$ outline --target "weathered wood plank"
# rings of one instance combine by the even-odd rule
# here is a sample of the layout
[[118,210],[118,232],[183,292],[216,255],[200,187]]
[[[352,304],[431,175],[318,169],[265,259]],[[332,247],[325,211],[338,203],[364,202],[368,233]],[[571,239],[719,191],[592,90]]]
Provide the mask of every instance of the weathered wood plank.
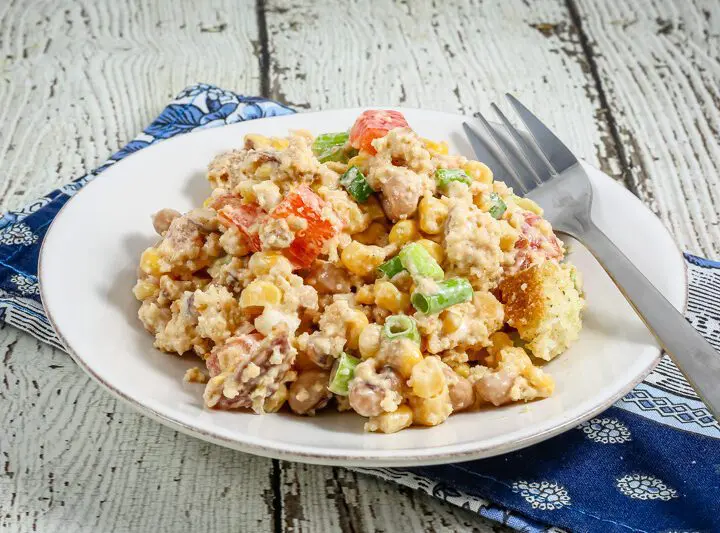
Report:
[[253,0],[216,0],[201,7],[189,0],[167,0],[143,2],[44,1],[10,0],[0,3],[0,117],[4,128],[0,129],[0,211],[15,207],[95,167],[144,128],[172,96],[189,84],[202,81],[254,95],[259,89],[258,34]]
[[271,95],[298,107],[317,110],[364,105],[403,105],[471,114],[478,110],[490,115],[490,102],[502,103],[504,92],[512,92],[540,114],[578,154],[612,174],[619,175],[620,168],[603,110],[599,105],[597,90],[584,57],[577,30],[563,1],[522,2],[457,0],[452,2],[368,2],[356,0],[344,3],[342,9],[330,9],[309,0],[269,0],[266,6],[271,61],[270,82]]
[[0,329],[0,431],[0,527],[14,531],[73,532],[122,531],[232,531],[241,526],[249,531],[273,532],[272,464],[270,460],[234,452],[176,432],[132,411],[91,382],[64,353],[52,349],[4,324]]
[[[14,0],[0,3],[0,189],[0,210],[16,207],[96,166],[144,127],[176,92],[192,82],[203,81],[255,94],[260,86],[256,51],[258,35],[253,1],[217,1],[201,10],[190,1],[132,2],[33,2]],[[242,530],[273,531],[272,461],[217,447],[169,430],[123,406],[89,380],[67,356],[6,325],[0,330],[0,529],[49,532]]]
[[608,100],[612,102],[611,117],[615,122],[629,165],[632,182],[639,195],[655,210],[683,248],[717,259],[720,255],[720,63],[720,4],[712,0],[677,2],[673,0],[644,0],[633,2],[614,0],[599,2],[579,0],[576,8],[590,43],[592,55]]
[[464,509],[457,508],[419,492],[413,491],[373,477],[338,468],[324,467],[291,463],[282,463],[283,518],[281,524],[283,531],[298,533],[321,531],[334,531],[353,532],[370,531],[391,533],[400,530],[434,532],[500,532],[509,530]]

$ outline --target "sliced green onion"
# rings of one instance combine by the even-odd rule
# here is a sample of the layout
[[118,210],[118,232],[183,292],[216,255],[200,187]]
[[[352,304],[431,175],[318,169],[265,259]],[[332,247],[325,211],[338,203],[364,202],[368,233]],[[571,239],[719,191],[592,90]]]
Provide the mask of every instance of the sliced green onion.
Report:
[[346,161],[349,155],[343,150],[349,138],[349,134],[345,132],[340,133],[327,133],[318,135],[315,139],[312,146],[312,150],[319,162],[323,163],[329,161]]
[[411,297],[411,301],[416,310],[424,314],[435,314],[446,308],[456,304],[466,302],[471,300],[473,296],[473,290],[468,280],[463,278],[453,278],[437,283],[437,290],[432,293],[424,293],[416,290]]
[[377,269],[383,274],[389,278],[387,279],[392,279],[395,275],[405,270],[405,268],[402,263],[399,255],[397,255],[380,265]]
[[446,189],[451,182],[456,181],[469,185],[471,184],[472,180],[470,176],[462,169],[437,169],[435,175],[435,177],[438,188],[442,189]]
[[374,192],[368,183],[365,177],[359,169],[353,166],[348,169],[340,178],[340,183],[355,200],[357,203],[365,203],[370,196]]
[[386,338],[391,340],[401,338],[407,338],[419,344],[420,342],[420,336],[416,322],[413,318],[405,315],[394,315],[387,317],[383,329],[383,333]]
[[506,204],[498,194],[494,192],[490,194],[490,200],[491,206],[489,210],[489,214],[494,218],[499,220],[505,212],[507,208]]
[[444,277],[444,272],[440,266],[424,246],[416,242],[412,242],[404,246],[398,255],[402,264],[410,273],[414,277],[429,278],[435,280],[442,280]]
[[335,394],[342,396],[348,396],[348,386],[354,375],[355,367],[359,364],[360,360],[343,352],[335,362],[331,374],[328,389]]

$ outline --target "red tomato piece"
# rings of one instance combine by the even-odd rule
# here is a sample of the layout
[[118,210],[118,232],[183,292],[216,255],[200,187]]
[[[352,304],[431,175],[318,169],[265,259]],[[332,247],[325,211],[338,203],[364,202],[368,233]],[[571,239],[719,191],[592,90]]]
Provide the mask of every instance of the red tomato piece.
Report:
[[405,118],[400,112],[389,110],[369,110],[362,113],[358,118],[350,131],[349,138],[350,144],[355,148],[373,154],[377,153],[375,149],[371,144],[373,140],[385,136],[390,130],[400,127],[409,127]]
[[307,227],[296,232],[295,237],[289,248],[284,251],[286,255],[297,268],[304,268],[310,266],[320,253],[324,243],[335,235],[336,231],[331,222],[322,217],[322,211],[324,204],[323,200],[305,185],[301,185],[285,197],[281,203],[277,205],[270,215],[274,218],[286,218],[292,215],[302,218],[307,222]]
[[253,203],[247,204],[243,203],[241,198],[233,195],[224,195],[219,197],[213,202],[212,207],[218,211],[218,215],[220,222],[227,226],[233,223],[247,238],[251,251],[261,251],[261,245],[258,232],[261,223],[266,214],[257,203]]

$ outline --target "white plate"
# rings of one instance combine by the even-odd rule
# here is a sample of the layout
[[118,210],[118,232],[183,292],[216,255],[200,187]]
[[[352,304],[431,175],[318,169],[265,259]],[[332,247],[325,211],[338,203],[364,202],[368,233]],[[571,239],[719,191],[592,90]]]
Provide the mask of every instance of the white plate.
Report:
[[[312,418],[281,414],[259,416],[247,413],[212,411],[202,408],[202,385],[181,382],[186,369],[199,363],[192,357],[181,358],[157,351],[136,316],[138,305],[131,292],[141,251],[156,241],[149,216],[163,206],[183,211],[199,205],[211,190],[205,179],[206,165],[216,153],[241,146],[246,132],[283,136],[289,129],[306,128],[315,133],[347,130],[362,109],[350,109],[263,119],[180,136],[140,151],[109,168],[71,200],[54,221],[45,240],[40,259],[41,294],[47,314],[75,361],[105,388],[141,412],[173,428],[205,440],[254,454],[313,463],[349,465],[415,465],[462,461],[500,454],[536,443],[571,428],[611,405],[645,376],[659,359],[659,348],[606,274],[582,246],[571,242],[571,259],[584,275],[587,303],[581,337],[570,350],[546,366],[557,382],[555,396],[542,401],[455,415],[439,427],[407,430],[391,435],[362,433],[363,419],[355,414],[328,413]],[[595,220],[679,309],[684,307],[686,289],[685,266],[677,247],[658,219],[636,198],[598,170],[588,167],[595,191]],[[462,135],[463,116],[402,108],[411,126],[425,137],[450,140],[451,149],[472,157],[471,149]]]

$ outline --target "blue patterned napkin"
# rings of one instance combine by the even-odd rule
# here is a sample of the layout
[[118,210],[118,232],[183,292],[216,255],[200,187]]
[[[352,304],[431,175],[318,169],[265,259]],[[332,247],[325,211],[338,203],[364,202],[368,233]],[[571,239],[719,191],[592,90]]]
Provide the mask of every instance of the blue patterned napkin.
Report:
[[[495,458],[450,465],[402,469],[388,468],[356,469],[417,489],[522,531],[556,531],[553,526],[576,531],[598,532],[661,531],[720,531],[720,426],[666,355],[654,372],[640,385],[604,413],[562,435],[526,449]],[[71,196],[103,170],[129,154],[165,138],[196,130],[263,117],[294,113],[292,109],[266,99],[242,96],[203,83],[184,89],[143,132],[98,169],[19,210],[9,212],[0,218],[0,318],[56,347],[63,349],[44,315],[37,286],[37,264],[40,245],[52,218]],[[689,276],[688,319],[715,347],[720,350],[720,264],[686,254]]]

